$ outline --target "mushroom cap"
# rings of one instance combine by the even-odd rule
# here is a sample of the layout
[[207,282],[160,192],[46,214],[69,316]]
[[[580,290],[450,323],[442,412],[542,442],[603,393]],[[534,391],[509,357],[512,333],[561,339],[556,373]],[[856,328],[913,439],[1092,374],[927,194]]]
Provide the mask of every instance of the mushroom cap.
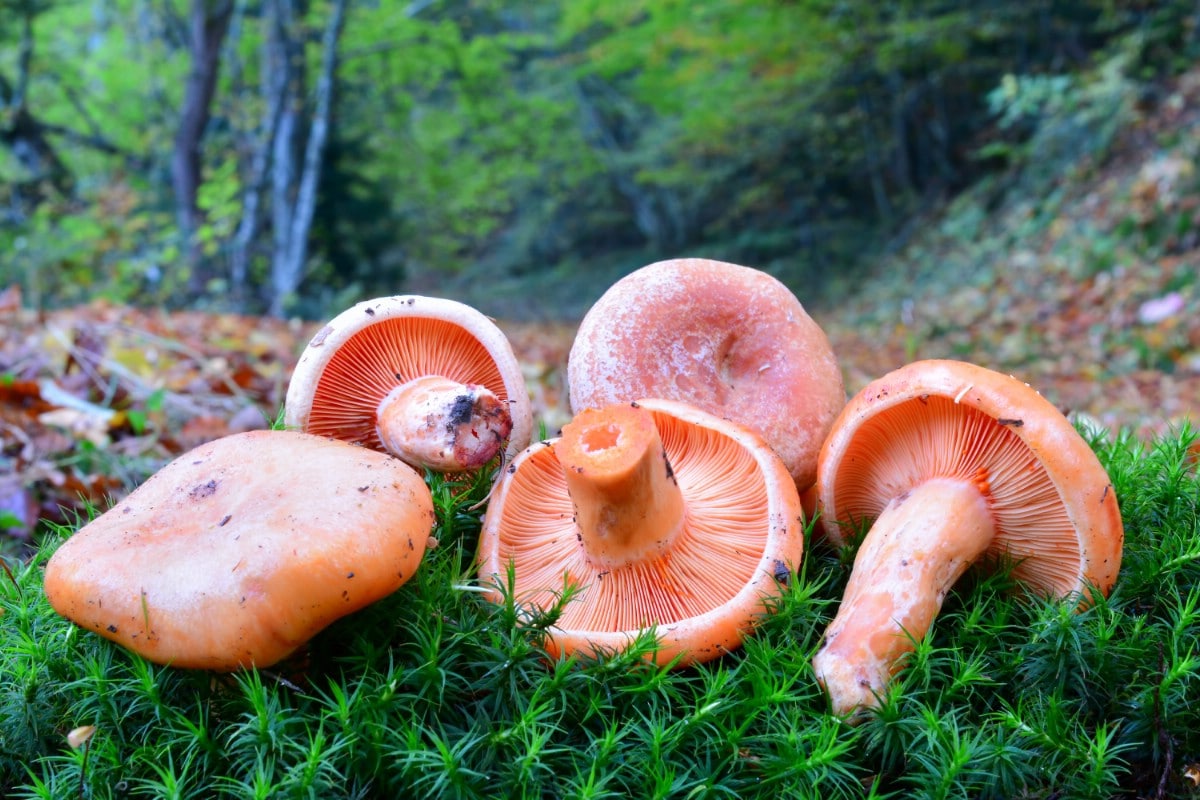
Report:
[[617,281],[598,299],[583,318],[568,358],[569,397],[572,411],[645,397],[659,397],[687,402],[713,414],[731,419],[759,432],[778,453],[801,491],[815,482],[818,449],[846,398],[840,367],[823,331],[810,317],[794,294],[779,280],[760,270],[713,260],[694,258],[662,261],[640,268]]
[[664,665],[679,655],[681,664],[710,660],[738,647],[769,599],[777,595],[801,560],[803,545],[798,492],[783,463],[756,432],[680,402],[649,398],[636,402],[653,414],[667,460],[684,499],[684,523],[669,549],[655,558],[611,569],[591,562],[585,552],[554,439],[532,445],[515,458],[497,484],[483,522],[478,555],[480,580],[490,585],[503,584],[509,563],[513,566],[515,599],[523,604],[550,607],[566,581],[581,588],[551,630],[548,648],[553,654],[617,650],[626,647],[643,630],[654,627],[659,641],[654,661]]
[[888,503],[933,476],[985,480],[996,532],[986,556],[1013,559],[1013,577],[1040,593],[1063,598],[1077,592],[1085,602],[1089,584],[1108,594],[1118,574],[1123,546],[1123,524],[1110,479],[1092,449],[1063,414],[1025,382],[977,365],[949,360],[929,360],[910,363],[870,383],[850,400],[835,422],[820,454],[817,486],[823,531],[840,545],[879,515]]
[[438,375],[461,383],[482,385],[507,404],[513,422],[505,452],[509,457],[529,444],[532,434],[531,400],[518,362],[506,336],[491,320],[469,305],[449,299],[407,295],[384,297],[363,301],[337,315],[311,339],[294,369],[287,391],[284,422],[290,428],[364,445],[377,450],[383,449],[376,430],[376,414],[381,401],[399,386],[420,377]]
[[156,662],[180,667],[228,670],[250,666],[267,667],[292,653],[328,624],[395,591],[414,573],[423,555],[435,517],[429,490],[416,470],[384,454],[338,441],[290,431],[254,431],[216,439],[176,458],[113,507],[77,531],[49,558],[44,577],[46,595],[57,613]]

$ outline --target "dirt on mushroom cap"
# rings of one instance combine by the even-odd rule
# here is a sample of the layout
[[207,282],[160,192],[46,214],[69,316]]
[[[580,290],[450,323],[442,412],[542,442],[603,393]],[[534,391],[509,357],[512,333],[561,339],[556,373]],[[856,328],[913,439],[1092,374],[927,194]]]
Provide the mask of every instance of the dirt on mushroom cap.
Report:
[[228,670],[251,665],[266,667],[291,653],[329,623],[393,592],[412,576],[421,559],[435,518],[428,488],[415,470],[383,454],[334,440],[288,431],[259,431],[217,439],[175,459],[118,504],[75,533],[52,555],[45,572],[46,595],[58,613],[156,662],[185,667]]

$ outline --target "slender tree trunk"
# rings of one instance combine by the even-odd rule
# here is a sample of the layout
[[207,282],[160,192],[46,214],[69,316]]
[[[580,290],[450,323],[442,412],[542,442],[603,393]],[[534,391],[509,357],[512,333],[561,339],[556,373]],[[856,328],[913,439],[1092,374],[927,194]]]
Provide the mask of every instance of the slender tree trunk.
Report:
[[868,90],[865,85],[859,92],[860,126],[863,142],[868,179],[878,218],[886,226],[890,226],[892,217],[892,209],[884,182],[883,167],[884,158],[880,152],[878,132],[872,122],[874,118],[874,111],[868,95]]
[[266,77],[272,97],[280,103],[280,114],[273,131],[271,147],[271,228],[272,236],[270,294],[271,313],[275,313],[285,300],[279,296],[278,277],[287,258],[288,238],[291,232],[290,221],[295,203],[298,167],[301,150],[301,121],[305,113],[305,56],[302,30],[298,29],[305,12],[297,7],[299,0],[268,0],[270,15],[265,45]]
[[322,41],[322,50],[313,115],[300,164],[299,141],[303,116],[303,46],[296,31],[299,16],[292,0],[275,0],[273,6],[278,13],[276,31],[282,38],[273,49],[276,55],[284,55],[285,66],[277,58],[271,59],[287,79],[277,88],[284,103],[275,132],[272,159],[272,215],[274,243],[271,273],[269,314],[280,316],[302,282],[308,253],[308,239],[315,208],[317,187],[328,134],[334,91],[338,41],[344,26],[347,0],[334,0]]
[[266,84],[270,80],[265,78],[263,92],[266,105],[262,126],[252,154],[245,183],[241,220],[231,248],[231,284],[235,303],[239,306],[244,303],[247,289],[251,253],[262,226],[262,200],[271,163],[272,150],[282,113],[285,97],[285,92],[272,90]]
[[911,105],[910,92],[906,86],[902,75],[894,69],[889,71],[885,79],[891,103],[893,168],[898,186],[911,197],[917,194],[918,190],[912,174],[910,145],[908,137],[909,114]]
[[171,166],[178,224],[185,242],[185,252],[189,275],[189,288],[196,293],[203,291],[212,274],[210,268],[204,263],[196,233],[203,220],[197,199],[202,169],[201,145],[205,129],[208,123],[220,65],[221,44],[227,32],[234,5],[230,0],[193,0],[190,12],[190,40],[192,64],[184,89],[183,105],[175,139]]

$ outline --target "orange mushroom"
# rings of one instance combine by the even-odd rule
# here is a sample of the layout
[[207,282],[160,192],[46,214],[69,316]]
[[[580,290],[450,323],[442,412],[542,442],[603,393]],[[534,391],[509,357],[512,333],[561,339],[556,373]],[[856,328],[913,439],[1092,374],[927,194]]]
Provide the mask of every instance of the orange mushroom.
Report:
[[564,427],[560,438],[527,447],[500,478],[483,522],[478,558],[481,581],[496,584],[512,565],[514,596],[521,602],[548,607],[565,582],[579,588],[550,632],[550,650],[557,653],[623,650],[641,631],[654,628],[658,637],[656,663],[708,661],[736,647],[800,560],[803,547],[798,493],[784,465],[759,436],[748,429],[673,400],[644,400],[583,411]]
[[44,578],[46,596],[57,613],[157,663],[225,671],[248,666],[266,667],[286,657],[330,623],[395,591],[412,576],[423,556],[435,516],[429,490],[419,473],[391,456],[342,442],[289,431],[255,431],[217,439],[182,455],[149,478],[122,501],[77,531],[49,558]]
[[1116,498],[1104,467],[1077,431],[1055,407],[1022,381],[971,364],[937,360],[911,363],[869,384],[849,402],[835,423],[820,455],[818,482],[820,517],[826,536],[840,545],[872,522],[859,547],[841,605],[814,660],[814,672],[829,694],[834,712],[857,721],[877,700],[913,643],[925,635],[952,585],[973,564],[1011,559],[1013,578],[1043,595],[1089,601],[1092,588],[1107,595],[1117,577],[1123,545],[1123,528]]
[[533,432],[530,400],[519,364],[506,337],[496,325],[474,308],[452,300],[417,296],[395,296],[363,301],[339,314],[312,338],[299,360],[288,387],[284,423],[294,429],[356,443],[387,452],[416,467],[443,472],[471,471],[491,461],[502,448],[511,456],[527,445]]
[[769,274],[752,268],[706,259],[677,259],[650,264],[621,278],[600,297],[583,318],[568,358],[569,397],[572,411],[651,396],[683,401],[756,430],[781,457],[801,492],[815,482],[817,454],[833,420],[846,399],[840,368],[825,335],[786,286]]

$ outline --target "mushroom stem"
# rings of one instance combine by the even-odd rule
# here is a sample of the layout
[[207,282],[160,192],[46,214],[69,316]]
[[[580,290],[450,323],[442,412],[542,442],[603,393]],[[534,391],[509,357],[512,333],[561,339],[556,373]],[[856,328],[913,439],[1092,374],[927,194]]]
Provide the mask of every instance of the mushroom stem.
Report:
[[491,391],[481,385],[459,383],[441,376],[424,376],[399,385],[383,398],[378,407],[376,430],[383,447],[392,455],[413,466],[443,472],[453,472],[478,468],[494,458],[511,432],[513,421],[507,406]]
[[651,412],[635,404],[619,404],[581,412],[563,428],[556,450],[565,475],[568,492],[575,507],[576,521],[586,555],[596,564],[611,569],[665,553],[683,524],[684,502]]
[[826,632],[825,643],[813,660],[814,672],[830,697],[833,711],[840,716],[857,712],[850,721],[857,721],[866,709],[877,706],[891,674],[900,668],[899,659],[914,649],[914,642],[922,639],[939,611],[947,592],[968,567],[984,553],[994,538],[994,522],[988,505],[986,475],[970,480],[933,478],[888,503],[861,543],[838,613]]

